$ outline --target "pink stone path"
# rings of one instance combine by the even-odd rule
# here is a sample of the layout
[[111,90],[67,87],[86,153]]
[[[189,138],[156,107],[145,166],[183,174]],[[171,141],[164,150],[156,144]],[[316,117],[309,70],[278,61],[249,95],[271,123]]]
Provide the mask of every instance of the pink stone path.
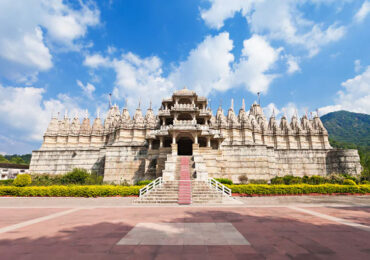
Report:
[[[116,259],[352,259],[370,259],[370,232],[335,222],[286,207],[134,207],[124,207],[120,208],[82,208],[74,212],[15,229],[11,231],[0,234],[0,259]],[[210,245],[205,242],[199,245],[139,245],[116,245],[122,238],[139,223],[230,223],[251,245]],[[17,221],[21,222],[70,210],[61,208],[57,209],[21,208],[16,209],[0,208],[0,227],[12,225]],[[309,208],[304,209],[344,217],[349,221],[356,222],[359,216],[367,222],[370,217],[369,208],[349,208],[345,209],[329,208]],[[161,236],[165,238],[169,235],[164,231]],[[151,233],[148,227],[147,234]]]
[[189,157],[181,157],[180,162],[180,178],[178,196],[178,203],[184,205],[192,204],[191,203],[191,183],[190,176],[189,161]]

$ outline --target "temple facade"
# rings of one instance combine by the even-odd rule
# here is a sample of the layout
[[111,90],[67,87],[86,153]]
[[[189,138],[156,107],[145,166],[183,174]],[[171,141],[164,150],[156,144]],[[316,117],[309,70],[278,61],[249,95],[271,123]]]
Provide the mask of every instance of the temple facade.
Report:
[[132,117],[126,107],[121,113],[117,105],[111,106],[103,123],[99,114],[92,124],[87,114],[82,121],[76,116],[71,120],[66,114],[63,120],[53,117],[44,135],[43,144],[39,150],[33,151],[30,167],[31,172],[40,173],[61,174],[76,168],[84,168],[104,175],[104,181],[111,183],[134,182],[144,179],[153,179],[160,176],[165,180],[176,180],[176,163],[179,156],[190,156],[193,167],[193,178],[203,180],[211,177],[232,179],[236,184],[242,179],[270,179],[276,176],[292,175],[296,176],[313,175],[326,175],[332,173],[360,174],[361,168],[357,150],[333,149],[329,144],[327,132],[317,114],[312,119],[305,115],[300,118],[294,114],[290,121],[284,116],[278,121],[273,114],[268,121],[259,104],[255,103],[246,111],[244,101],[239,111],[234,111],[233,100],[226,116],[221,107],[213,114],[205,97],[198,96],[194,91],[184,88],[173,93],[172,97],[164,99],[157,115],[150,106],[144,116],[139,106]]

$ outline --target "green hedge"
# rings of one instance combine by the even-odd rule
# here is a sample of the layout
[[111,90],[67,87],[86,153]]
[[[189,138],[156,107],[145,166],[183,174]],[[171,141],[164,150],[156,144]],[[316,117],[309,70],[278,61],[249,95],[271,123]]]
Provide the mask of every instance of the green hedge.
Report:
[[267,185],[250,184],[246,185],[227,185],[232,191],[232,193],[242,194],[249,195],[277,195],[300,194],[307,194],[314,193],[323,194],[344,193],[348,193],[353,194],[357,193],[361,194],[370,193],[370,185],[367,184],[363,185],[349,185],[329,184],[311,185],[307,184],[287,185]]
[[118,196],[122,196],[139,195],[139,189],[145,186],[125,186],[103,185],[93,185],[83,186],[75,185],[65,186],[59,185],[57,186],[34,186],[26,187],[4,186],[0,186],[0,196],[8,196],[31,197],[36,197],[40,196],[45,197],[101,197]]

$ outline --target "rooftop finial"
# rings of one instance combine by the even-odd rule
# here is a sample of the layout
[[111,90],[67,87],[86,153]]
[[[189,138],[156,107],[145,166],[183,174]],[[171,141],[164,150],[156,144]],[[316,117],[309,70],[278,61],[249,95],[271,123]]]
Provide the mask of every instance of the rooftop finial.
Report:
[[260,105],[260,92],[257,92],[258,98],[258,105]]
[[97,108],[97,118],[100,118],[100,108]]
[[141,105],[141,98],[139,98],[138,109],[140,109]]
[[76,109],[75,111],[75,115],[74,118],[78,118],[78,114]]
[[271,117],[275,117],[275,109],[274,107],[272,113]]
[[306,118],[308,118],[308,109],[306,107],[305,112]]
[[298,117],[298,112],[296,108],[295,107],[295,111],[294,115],[297,119]]
[[112,106],[111,99],[112,94],[110,92],[109,94],[109,110]]
[[242,109],[245,110],[245,101],[243,97],[242,102]]
[[88,110],[86,108],[85,113],[85,118],[88,118]]
[[319,117],[319,109],[316,109],[316,116]]
[[233,111],[234,103],[233,97],[231,100],[231,104],[230,109],[232,109]]
[[66,109],[65,111],[64,118],[67,119],[68,117],[68,110]]
[[152,100],[150,100],[150,106],[149,108],[151,111],[152,107]]

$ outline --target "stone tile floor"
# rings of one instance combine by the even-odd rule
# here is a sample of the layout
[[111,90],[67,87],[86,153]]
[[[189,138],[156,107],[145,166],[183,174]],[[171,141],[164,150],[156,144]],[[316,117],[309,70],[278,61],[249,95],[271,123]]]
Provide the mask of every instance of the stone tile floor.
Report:
[[[369,230],[370,204],[366,204],[363,198],[355,198],[346,205],[344,200],[340,198],[340,206],[329,206],[306,202],[305,206],[300,199],[299,204],[294,205],[291,197],[289,205],[266,204],[262,207],[250,205],[246,206],[221,207],[138,207],[113,205],[112,200],[108,200],[109,207],[104,206],[104,200],[99,199],[99,203],[86,200],[78,208],[78,200],[69,203],[47,200],[44,205],[38,200],[28,200],[25,204],[9,207],[8,202],[0,198],[0,259],[154,259],[352,259],[370,259],[370,234]],[[127,238],[134,239],[134,245],[129,245]],[[244,241],[242,245],[235,245],[233,239],[238,242]],[[362,224],[361,228],[352,224]],[[358,205],[352,201],[361,201]]]
[[119,241],[116,245],[250,245],[249,243],[231,223],[139,223]]

